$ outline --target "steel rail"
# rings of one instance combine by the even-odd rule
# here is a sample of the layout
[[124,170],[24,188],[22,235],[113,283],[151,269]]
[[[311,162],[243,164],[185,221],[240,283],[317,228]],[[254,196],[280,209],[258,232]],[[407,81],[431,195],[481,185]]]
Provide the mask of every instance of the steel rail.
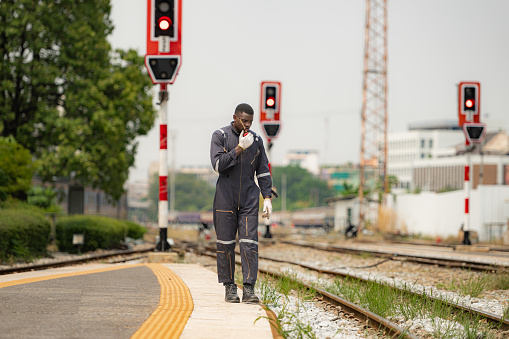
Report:
[[391,257],[395,260],[402,260],[419,263],[447,267],[465,268],[480,271],[508,271],[509,266],[497,265],[483,264],[468,260],[432,258],[429,258],[411,254],[389,253],[390,252],[377,251],[365,249],[357,249],[345,247],[333,246],[327,246],[286,241],[281,241],[281,243],[286,244],[333,252],[350,253],[369,253],[381,257]]
[[409,290],[394,286],[374,280],[366,279],[349,273],[345,273],[324,269],[301,263],[260,256],[258,257],[261,259],[290,264],[295,265],[325,274],[352,278],[367,283],[375,283],[395,289],[403,293],[427,298],[444,304],[454,308],[458,311],[477,314],[485,318],[491,324],[492,328],[498,328],[505,331],[509,330],[509,319],[504,319],[492,313],[472,308],[467,307],[436,297],[427,294]]
[[[379,330],[383,330],[387,335],[404,338],[417,339],[418,337],[401,328],[397,325],[389,320],[379,316],[372,312],[331,293],[324,290],[310,285],[300,281],[285,277],[286,278],[294,282],[303,286],[309,290],[313,290],[319,296],[324,300],[336,306],[339,306],[373,328]],[[259,268],[258,271],[263,274],[278,277],[284,277],[279,273],[268,270]],[[196,250],[193,253],[204,255],[216,258],[215,252]],[[241,264],[240,260],[236,259],[236,263]]]
[[[106,258],[113,257],[121,255],[126,256],[126,255],[142,253],[153,251],[154,249],[153,247],[139,250],[119,250],[114,252],[98,254],[88,255],[82,258],[70,259],[64,260],[41,264],[36,264],[17,267],[13,267],[2,269],[0,269],[0,275],[18,273],[30,271],[41,270],[52,268],[62,267],[85,263],[93,261],[101,260]],[[138,257],[127,260],[134,260]]]
[[[462,305],[436,297],[427,294],[409,290],[374,280],[366,279],[352,274],[329,270],[297,262],[281,259],[277,259],[259,255],[259,259],[268,260],[281,263],[290,264],[298,266],[321,273],[336,276],[347,277],[352,278],[365,283],[376,283],[399,291],[408,295],[412,295],[427,298],[442,303],[455,309],[460,312],[464,312],[478,315],[486,319],[490,324],[492,328],[499,329],[506,331],[509,330],[509,319],[505,319],[494,314],[473,308],[466,307]],[[210,250],[216,250],[211,246],[206,246]]]

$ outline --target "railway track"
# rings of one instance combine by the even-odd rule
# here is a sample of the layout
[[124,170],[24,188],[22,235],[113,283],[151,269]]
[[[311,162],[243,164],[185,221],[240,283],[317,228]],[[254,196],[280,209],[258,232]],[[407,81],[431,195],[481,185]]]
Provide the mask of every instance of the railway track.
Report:
[[398,260],[418,263],[420,264],[435,265],[445,267],[470,269],[476,271],[490,271],[501,272],[509,270],[509,266],[493,264],[484,264],[476,261],[465,259],[442,258],[416,255],[412,254],[392,253],[379,250],[371,250],[364,248],[356,248],[341,246],[329,246],[299,242],[285,241],[284,240],[280,243],[309,248],[330,252],[356,254],[368,253],[374,256],[385,258],[390,258],[393,260]]
[[348,273],[344,273],[325,269],[297,262],[277,259],[263,256],[259,256],[260,259],[267,260],[299,266],[306,269],[314,271],[319,273],[353,279],[367,283],[378,283],[397,290],[402,293],[424,298],[428,298],[439,302],[451,307],[457,311],[455,312],[465,312],[480,316],[492,325],[492,328],[499,328],[505,331],[509,331],[509,319],[504,319],[494,314],[471,308],[468,308],[449,300],[445,300],[428,294],[410,290],[411,289],[405,289],[395,286],[381,283],[374,280],[367,279]]
[[0,275],[17,273],[55,268],[87,263],[118,257],[110,263],[117,263],[134,260],[142,259],[146,257],[145,253],[153,251],[154,247],[135,250],[124,250],[112,251],[107,253],[103,253],[84,255],[78,258],[74,258],[65,260],[60,260],[39,264],[32,264],[7,268],[0,269]]
[[[414,297],[431,300],[438,304],[442,304],[450,308],[453,312],[466,315],[473,319],[483,319],[489,326],[493,330],[500,332],[509,331],[509,319],[505,319],[495,314],[470,307],[466,307],[458,303],[431,294],[424,289],[424,291],[419,291],[400,287],[375,280],[362,278],[351,273],[343,273],[306,264],[289,260],[278,259],[265,256],[259,255],[259,260],[266,260],[281,263],[287,265],[293,265],[322,274],[325,274],[334,277],[353,279],[365,283],[375,283],[396,290],[403,295],[411,298]],[[381,323],[367,315],[362,309],[359,314],[356,314],[357,317],[362,317],[363,321],[367,321],[372,324],[372,327],[377,328],[385,327],[382,319]],[[336,301],[328,300],[328,302],[338,305],[354,313],[355,309],[351,305]],[[215,246],[207,246],[204,255],[215,257]],[[272,271],[260,269],[260,272],[270,275],[281,276],[281,274]],[[323,299],[328,299],[327,294],[322,293],[322,290],[317,291]],[[305,285],[309,288],[317,288],[309,285]],[[392,258],[386,258],[386,260],[392,260]],[[320,246],[318,249],[323,250]],[[398,327],[396,331],[401,329]],[[393,335],[397,332],[392,332]]]
[[[322,289],[307,283],[286,277],[278,272],[267,269],[259,269],[259,272],[270,277],[276,277],[289,279],[311,291],[314,291],[319,298],[328,303],[335,306],[338,306],[351,314],[361,322],[367,324],[375,330],[385,332],[385,334],[392,337],[407,338],[418,338],[389,320],[385,318],[381,317],[374,313],[341,297],[328,292]],[[208,248],[207,250],[203,251],[194,247],[193,253],[216,258],[215,248]],[[190,250],[191,247],[183,247],[182,250]],[[236,263],[240,265],[240,260],[237,258]]]

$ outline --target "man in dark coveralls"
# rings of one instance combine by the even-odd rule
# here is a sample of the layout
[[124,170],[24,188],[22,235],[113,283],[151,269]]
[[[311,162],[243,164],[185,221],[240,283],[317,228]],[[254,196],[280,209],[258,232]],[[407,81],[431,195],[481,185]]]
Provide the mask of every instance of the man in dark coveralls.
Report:
[[[260,191],[264,199],[263,212],[262,216],[269,218],[272,211],[271,196],[272,181],[270,174],[268,161],[263,144],[262,138],[249,130],[253,122],[254,112],[250,105],[243,103],[236,107],[233,117],[233,122],[226,126],[215,131],[212,136],[210,154],[212,166],[215,171],[219,173],[213,207],[213,213],[214,225],[217,237],[217,263],[218,281],[225,286],[225,302],[241,302],[237,293],[237,286],[234,282],[235,262],[235,250],[236,236],[238,232],[243,278],[243,293],[242,302],[253,303],[258,303],[259,299],[254,292],[254,286],[257,280],[258,262],[258,216]],[[258,185],[254,181],[257,177]]]

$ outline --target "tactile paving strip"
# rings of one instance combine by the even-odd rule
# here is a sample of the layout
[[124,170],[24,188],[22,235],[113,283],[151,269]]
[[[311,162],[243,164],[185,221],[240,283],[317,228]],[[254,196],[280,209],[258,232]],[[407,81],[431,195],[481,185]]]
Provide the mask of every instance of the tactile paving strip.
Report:
[[181,278],[170,269],[160,264],[145,264],[152,269],[160,284],[161,288],[160,302],[157,308],[134,334],[131,338],[179,338],[192,312],[194,307],[191,294],[188,288]]

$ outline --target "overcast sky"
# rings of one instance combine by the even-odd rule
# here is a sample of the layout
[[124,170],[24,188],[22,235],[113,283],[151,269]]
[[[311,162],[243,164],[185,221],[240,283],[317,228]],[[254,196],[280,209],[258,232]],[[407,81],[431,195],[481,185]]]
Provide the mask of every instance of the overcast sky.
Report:
[[[211,133],[231,121],[235,106],[243,101],[251,104],[256,112],[253,131],[262,134],[259,122],[260,82],[269,80],[282,81],[281,132],[272,149],[272,164],[281,164],[288,150],[319,150],[321,164],[336,164],[359,161],[360,143],[360,122],[364,44],[365,0],[183,0],[182,41],[182,66],[174,84],[169,87],[170,96],[168,129],[176,132],[176,168],[191,165],[210,165],[209,152]],[[457,120],[457,84],[461,81],[479,81],[481,85],[481,120],[488,123],[488,128],[499,127],[509,128],[509,64],[509,0],[388,0],[388,99],[389,131],[405,131],[409,123],[433,120]],[[146,52],[146,0],[112,0],[112,19],[115,29],[110,39],[113,48],[136,49],[143,56]],[[159,161],[159,120],[147,136],[140,137],[136,166],[130,172],[130,181],[147,178],[149,162]]]

